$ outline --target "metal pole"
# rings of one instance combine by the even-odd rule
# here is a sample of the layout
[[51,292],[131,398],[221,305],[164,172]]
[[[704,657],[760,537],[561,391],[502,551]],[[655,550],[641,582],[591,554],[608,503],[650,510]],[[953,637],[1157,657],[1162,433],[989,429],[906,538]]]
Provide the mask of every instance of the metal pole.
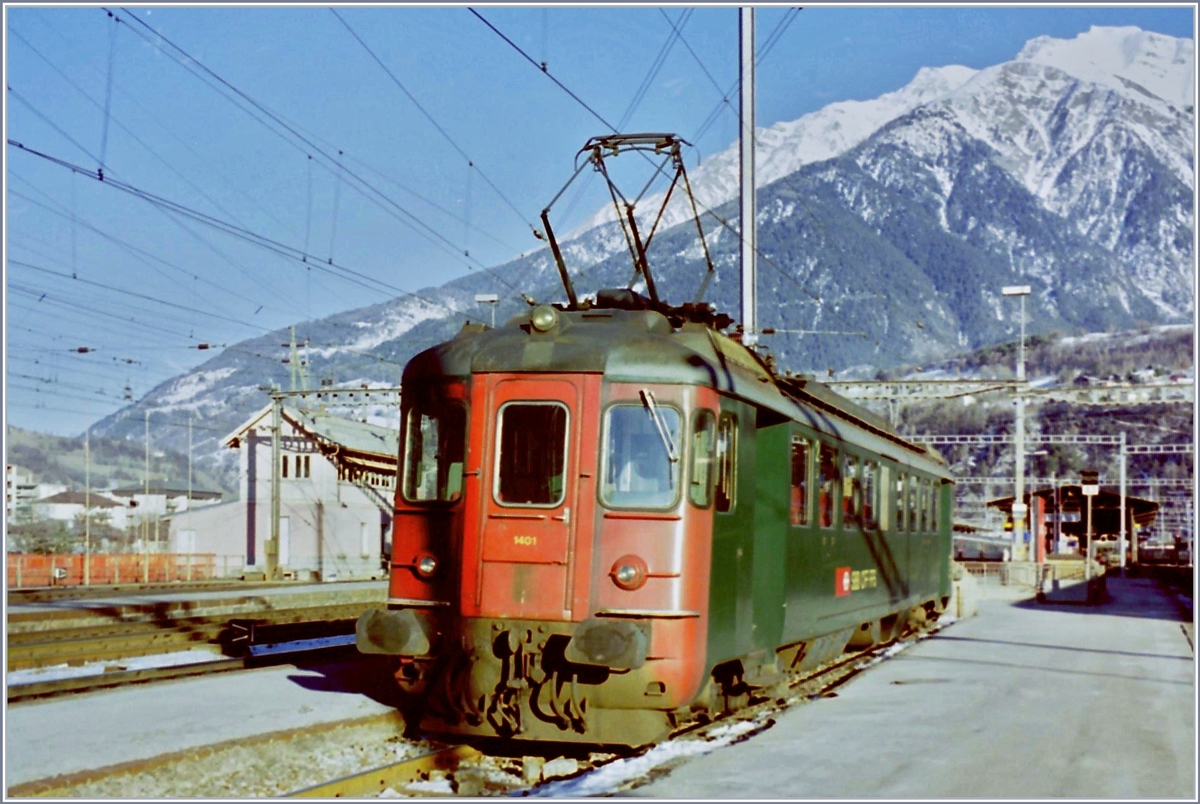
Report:
[[1087,526],[1086,531],[1088,543],[1085,553],[1085,581],[1090,581],[1091,575],[1091,559],[1093,552],[1092,513],[1092,495],[1087,495]]
[[[188,522],[190,526],[190,512],[193,496],[193,416],[189,414],[188,433],[188,493],[187,500]],[[192,565],[192,555],[195,549],[194,540],[194,535],[187,547],[188,553],[186,575],[187,580],[191,581]],[[194,529],[188,528],[194,534]]]
[[148,542],[149,530],[148,510],[149,506],[149,468],[150,464],[149,433],[149,411],[148,408],[145,412],[145,458],[144,503],[146,507],[143,512],[142,533],[143,559],[143,582],[148,584],[149,580],[148,560],[149,556]]
[[740,177],[742,304],[743,344],[751,347],[756,344],[758,335],[756,320],[756,236],[755,159],[754,140],[755,126],[754,103],[754,41],[755,37],[754,8],[744,6],[739,9],[739,43],[741,86],[740,97]]
[[281,507],[280,482],[282,409],[282,396],[272,393],[272,451],[271,524],[270,539],[266,549],[266,574],[268,580],[275,580],[278,573],[278,556]]
[[85,432],[85,544],[84,577],[83,581],[85,586],[90,586],[90,564],[91,552],[90,529],[90,424]]
[[1119,457],[1120,513],[1119,548],[1119,566],[1123,575],[1126,565],[1126,537],[1127,533],[1126,512],[1126,469],[1127,455],[1126,432],[1120,432]]
[[1025,404],[1022,392],[1026,374],[1024,341],[1025,337],[1025,298],[1022,294],[1020,304],[1021,334],[1017,372],[1018,386],[1016,390],[1016,417],[1015,440],[1016,446],[1015,487],[1015,502],[1021,506],[1013,516],[1014,540],[1014,559],[1017,553],[1016,543],[1019,539],[1023,550],[1024,544],[1024,531],[1025,515],[1024,511],[1025,431]]

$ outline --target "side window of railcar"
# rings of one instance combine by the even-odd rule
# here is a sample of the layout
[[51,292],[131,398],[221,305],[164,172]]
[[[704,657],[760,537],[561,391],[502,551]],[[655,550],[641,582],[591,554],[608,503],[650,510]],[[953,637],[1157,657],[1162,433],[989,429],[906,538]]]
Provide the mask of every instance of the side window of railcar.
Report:
[[925,517],[925,530],[937,530],[937,481],[929,480],[929,505]]
[[498,427],[498,453],[496,459],[495,499],[502,505],[525,505],[551,507],[561,504],[565,495],[565,477],[568,425],[568,412],[566,406],[556,402],[509,402],[500,407]]
[[878,524],[876,519],[878,510],[876,478],[878,470],[875,461],[865,460],[862,465],[862,488],[863,510],[862,517],[864,526],[870,528],[876,528]]
[[819,475],[818,479],[819,519],[819,525],[826,528],[833,527],[838,482],[840,478],[837,461],[837,450],[829,444],[821,443],[819,449]]
[[692,439],[691,468],[689,491],[689,500],[698,507],[708,507],[712,501],[713,479],[713,466],[716,437],[716,425],[714,413],[706,409],[701,409],[695,413]]
[[676,409],[660,403],[652,409],[644,405],[624,404],[610,407],[607,414],[604,462],[604,478],[601,489],[602,498],[606,504],[616,507],[663,508],[676,503],[679,477],[680,414]]
[[799,437],[794,437],[792,441],[791,460],[790,521],[792,526],[807,526],[809,522],[809,494],[811,470],[810,465],[810,442],[806,439]]
[[736,481],[737,418],[732,414],[722,413],[719,420],[716,449],[717,473],[715,495],[716,510],[720,512],[730,512],[735,505]]
[[460,498],[466,450],[466,410],[461,404],[422,400],[409,409],[405,431],[405,442],[402,453],[404,478],[402,489],[405,499],[414,502],[451,501]]
[[896,530],[903,533],[907,528],[907,506],[906,501],[907,479],[907,473],[903,472],[899,472],[897,477],[896,490],[896,503],[895,514]]
[[908,486],[908,530],[911,532],[917,532],[921,531],[919,500],[919,478],[915,475],[910,475]]
[[889,465],[884,464],[879,467],[876,519],[878,527],[882,530],[887,531],[893,528],[891,493],[892,487],[891,482],[890,469]]
[[861,515],[862,493],[861,480],[858,474],[858,457],[847,454],[843,456],[842,508],[843,512],[843,527],[851,527],[859,524]]

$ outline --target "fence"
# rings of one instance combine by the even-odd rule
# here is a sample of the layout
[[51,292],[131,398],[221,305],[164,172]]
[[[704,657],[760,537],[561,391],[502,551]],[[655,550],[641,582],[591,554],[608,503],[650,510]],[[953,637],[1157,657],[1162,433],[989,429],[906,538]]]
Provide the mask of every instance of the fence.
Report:
[[59,586],[108,585],[149,582],[196,581],[240,576],[245,570],[245,556],[219,556],[212,554],[91,554],[90,559],[82,554],[29,554],[7,553],[7,589]]
[[[1030,590],[1057,589],[1061,582],[1083,581],[1088,577],[1083,560],[1049,561],[1044,563],[1020,562],[958,562],[964,570],[972,575],[984,586],[1022,587]],[[1103,565],[1093,560],[1091,564],[1091,579],[1103,577],[1105,571]]]

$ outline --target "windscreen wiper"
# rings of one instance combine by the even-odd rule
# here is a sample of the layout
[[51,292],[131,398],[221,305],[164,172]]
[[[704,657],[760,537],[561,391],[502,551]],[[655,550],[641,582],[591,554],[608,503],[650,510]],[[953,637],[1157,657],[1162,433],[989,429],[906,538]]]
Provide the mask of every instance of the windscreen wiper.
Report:
[[674,463],[679,460],[675,445],[657,407],[653,392],[642,388],[639,393],[643,403],[651,415],[661,440],[666,449],[670,462]]

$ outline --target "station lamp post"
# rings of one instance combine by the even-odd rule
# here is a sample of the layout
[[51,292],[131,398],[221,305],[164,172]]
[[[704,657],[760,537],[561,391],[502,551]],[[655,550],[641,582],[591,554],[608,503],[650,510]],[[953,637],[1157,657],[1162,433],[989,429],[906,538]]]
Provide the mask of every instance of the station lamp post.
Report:
[[495,309],[499,299],[498,294],[476,294],[475,299],[476,303],[490,305],[491,309],[491,325],[494,330],[495,326]]
[[1027,285],[1020,286],[1006,286],[1002,288],[1002,296],[1020,296],[1020,336],[1017,372],[1015,438],[1015,499],[1012,507],[1014,548],[1013,553],[1014,559],[1018,551],[1017,547],[1018,541],[1024,551],[1024,537],[1027,507],[1024,501],[1025,425],[1023,386],[1026,378],[1025,369],[1025,297],[1031,293],[1031,287]]

